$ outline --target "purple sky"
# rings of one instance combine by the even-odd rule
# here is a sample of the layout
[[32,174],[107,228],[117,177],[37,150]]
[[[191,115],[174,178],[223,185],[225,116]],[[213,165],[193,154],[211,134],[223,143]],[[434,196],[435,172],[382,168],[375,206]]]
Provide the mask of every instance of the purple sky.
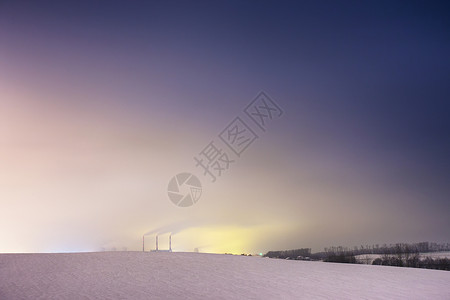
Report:
[[[308,2],[214,1],[112,1],[92,3],[88,1],[1,1],[0,11],[0,252],[85,251],[114,247],[138,250],[143,233],[162,227],[175,233],[173,249],[189,251],[197,247],[204,251],[242,253],[304,247],[320,250],[325,246],[430,241],[449,242],[450,176],[450,106],[450,27],[449,8],[447,2],[399,1],[314,1]],[[260,137],[216,183],[210,183],[192,159],[230,123],[262,89],[284,109],[284,115],[272,122],[265,133],[254,129]],[[167,183],[179,172],[193,172],[203,183],[203,194],[198,203],[188,208],[178,208],[167,197]]]

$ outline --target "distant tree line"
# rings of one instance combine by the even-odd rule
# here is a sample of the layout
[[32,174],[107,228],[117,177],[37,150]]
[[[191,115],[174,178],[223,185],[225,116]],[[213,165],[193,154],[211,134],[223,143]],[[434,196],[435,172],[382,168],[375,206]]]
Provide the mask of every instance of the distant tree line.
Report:
[[384,253],[381,258],[377,258],[371,263],[374,265],[382,265],[403,267],[422,268],[444,270],[450,271],[450,260],[447,258],[436,258],[434,259],[429,256],[423,259],[421,259],[419,250],[407,244],[398,244],[395,248],[391,253]]
[[450,270],[450,259],[446,258],[434,258],[428,257],[421,259],[420,253],[441,252],[450,251],[450,243],[443,244],[424,242],[418,243],[404,243],[377,245],[369,245],[351,248],[339,246],[326,247],[323,252],[311,253],[311,248],[305,248],[292,250],[276,251],[270,251],[265,254],[264,257],[287,259],[301,259],[322,260],[326,262],[347,263],[358,263],[356,256],[366,254],[377,254],[382,256],[376,259],[371,263],[374,265],[381,265],[405,267],[421,268],[445,270]]
[[335,253],[331,252],[327,254],[327,256],[322,260],[326,262],[346,263],[350,263],[354,264],[358,262],[357,261],[355,255],[352,253]]
[[276,258],[287,259],[306,259],[311,257],[311,248],[303,248],[301,249],[288,250],[278,251],[270,251],[265,254],[264,257]]
[[420,253],[426,253],[450,250],[449,244],[440,244],[434,243],[422,242],[413,244],[403,243],[399,243],[392,245],[384,245],[380,247],[377,245],[371,247],[367,246],[366,247],[362,246],[359,248],[355,247],[351,250],[345,247],[330,247],[323,249],[325,250],[321,255],[324,262],[351,263],[358,263],[355,255],[370,254],[379,254],[383,256],[381,258],[377,258],[371,263],[374,265],[382,265],[404,267],[423,268],[445,270],[450,270],[450,260],[447,258],[438,258],[434,259],[430,257],[426,257],[425,259],[421,259]]
[[396,254],[400,250],[404,249],[406,252],[406,248],[410,252],[417,252],[422,253],[437,252],[450,251],[450,243],[443,243],[441,244],[437,243],[422,242],[418,243],[402,243],[377,245],[361,245],[360,247],[356,246],[352,248],[339,246],[338,247],[334,246],[330,247],[324,249],[324,253],[353,253],[354,255],[371,254]]

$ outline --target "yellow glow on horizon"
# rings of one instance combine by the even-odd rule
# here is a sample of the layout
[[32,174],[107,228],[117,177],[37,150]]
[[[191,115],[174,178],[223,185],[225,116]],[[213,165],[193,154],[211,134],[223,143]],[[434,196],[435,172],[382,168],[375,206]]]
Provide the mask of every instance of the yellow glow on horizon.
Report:
[[[173,238],[177,245],[183,245],[184,251],[192,251],[197,247],[199,252],[216,253],[225,253],[236,254],[249,253],[253,254],[250,249],[252,249],[256,243],[269,234],[274,234],[282,229],[280,225],[275,226],[272,224],[270,225],[244,226],[246,227],[238,226],[201,227],[190,228],[178,234]],[[195,245],[190,249],[185,247],[185,245]],[[181,250],[175,246],[174,250]]]

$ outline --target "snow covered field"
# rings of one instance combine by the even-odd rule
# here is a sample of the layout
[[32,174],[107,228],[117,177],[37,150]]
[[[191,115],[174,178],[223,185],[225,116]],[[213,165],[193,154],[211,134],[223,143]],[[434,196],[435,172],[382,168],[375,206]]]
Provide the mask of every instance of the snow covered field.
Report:
[[17,299],[450,299],[450,272],[445,271],[379,266],[340,264],[317,262],[282,260],[265,258],[212,254],[186,253],[101,252],[97,253],[51,254],[0,254],[0,300]]

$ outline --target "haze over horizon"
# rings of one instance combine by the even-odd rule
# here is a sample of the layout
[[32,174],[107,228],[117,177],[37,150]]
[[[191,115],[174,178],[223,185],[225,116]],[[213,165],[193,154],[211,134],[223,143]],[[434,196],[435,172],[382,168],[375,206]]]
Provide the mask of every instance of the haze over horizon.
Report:
[[[319,251],[330,244],[347,246],[404,242],[450,242],[450,103],[450,23],[448,2],[396,1],[318,1],[286,2],[196,1],[111,1],[105,2],[75,1],[1,1],[0,6],[0,252],[39,252],[92,251],[112,247],[142,250],[142,235],[148,232],[148,246],[153,245],[152,234],[162,230],[160,243],[164,246],[171,231],[174,251],[254,253],[306,247]],[[260,136],[214,184],[195,164],[194,157],[239,115]],[[176,207],[167,196],[169,179],[181,172],[193,172],[201,181],[203,190],[199,202],[189,207]],[[285,112],[268,126],[265,132],[246,119],[243,110],[262,91],[266,92]]]

